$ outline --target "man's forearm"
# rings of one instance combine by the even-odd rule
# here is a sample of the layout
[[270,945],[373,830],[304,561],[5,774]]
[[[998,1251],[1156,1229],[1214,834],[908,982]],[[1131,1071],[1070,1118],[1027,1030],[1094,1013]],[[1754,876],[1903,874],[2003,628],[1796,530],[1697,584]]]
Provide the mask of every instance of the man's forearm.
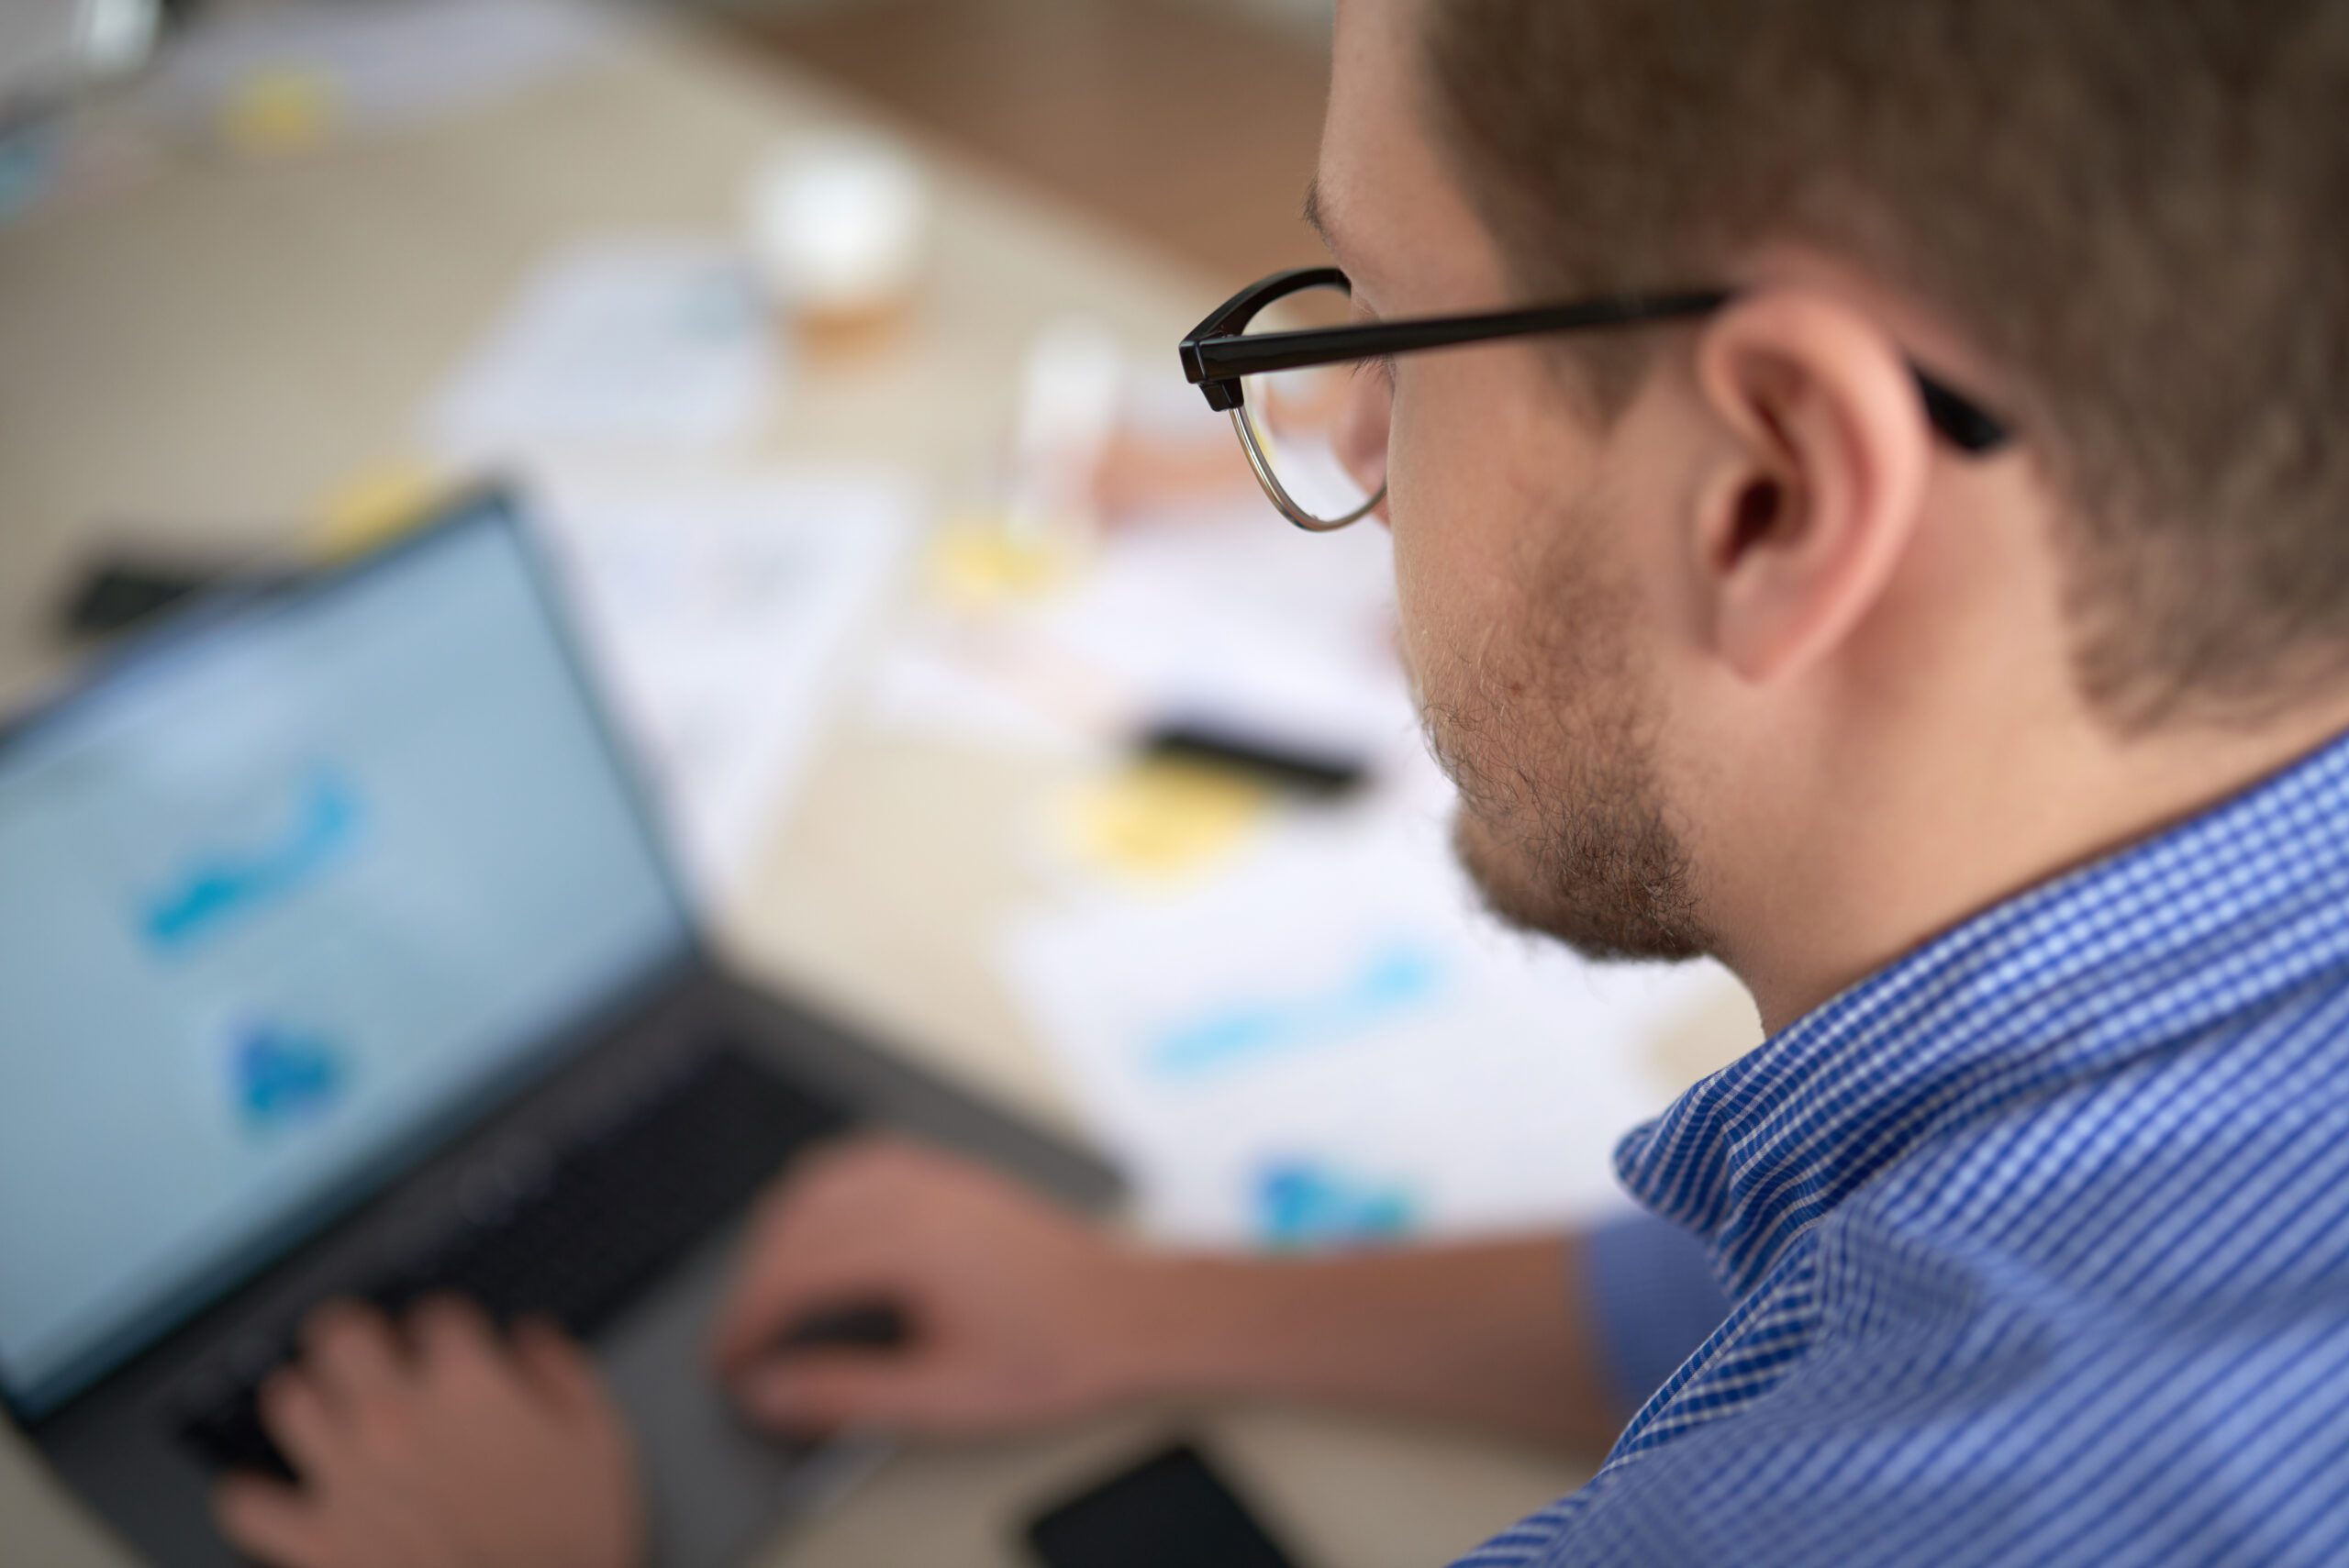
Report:
[[1581,1284],[1581,1240],[1544,1238],[1292,1261],[1187,1256],[1152,1260],[1137,1269],[1130,1311],[1135,1329],[1126,1381],[1141,1395],[1264,1396],[1344,1404],[1468,1424],[1598,1451],[1612,1441],[1625,1415],[1607,1385]]

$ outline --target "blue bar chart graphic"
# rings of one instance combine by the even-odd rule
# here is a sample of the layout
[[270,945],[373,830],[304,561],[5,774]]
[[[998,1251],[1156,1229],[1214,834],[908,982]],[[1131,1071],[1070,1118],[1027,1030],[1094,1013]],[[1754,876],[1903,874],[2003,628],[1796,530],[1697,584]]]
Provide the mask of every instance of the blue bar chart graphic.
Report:
[[239,1118],[249,1133],[263,1135],[319,1119],[341,1100],[349,1076],[340,1054],[324,1037],[273,1020],[256,1019],[241,1022],[235,1030],[228,1064]]
[[1164,1032],[1149,1049],[1148,1059],[1154,1072],[1168,1078],[1194,1077],[1257,1058],[1343,1041],[1398,1017],[1437,1005],[1444,989],[1443,965],[1434,954],[1418,946],[1399,944],[1380,951],[1354,974],[1327,993],[1282,1000],[1251,1000],[1225,1006]]

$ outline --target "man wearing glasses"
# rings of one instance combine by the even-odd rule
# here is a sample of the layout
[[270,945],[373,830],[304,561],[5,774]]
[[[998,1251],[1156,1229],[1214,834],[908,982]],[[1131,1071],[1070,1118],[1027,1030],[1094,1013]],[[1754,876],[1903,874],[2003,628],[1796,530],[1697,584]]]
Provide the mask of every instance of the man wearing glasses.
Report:
[[[896,1147],[842,1151],[775,1195],[714,1351],[752,1416],[785,1428],[849,1422],[967,1434],[1046,1421],[1147,1394],[1237,1393],[1349,1402],[1545,1435],[1608,1452],[1594,1482],[1471,1556],[1472,1563],[2349,1562],[2349,5],[2328,0],[1343,0],[1315,213],[1340,269],[1286,274],[1239,295],[1182,346],[1185,372],[1233,422],[1275,506],[1300,527],[1391,526],[1408,658],[1436,751],[1463,789],[1458,847],[1500,913],[1594,954],[1662,960],[1717,954],[1752,988],[1772,1038],[1624,1141],[1621,1176],[1652,1218],[1580,1237],[1281,1264],[1141,1254],[944,1159]],[[273,1562],[362,1562],[342,1526],[387,1496],[324,1433],[325,1502],[247,1486],[223,1498],[228,1528]],[[762,1356],[776,1328],[827,1299],[883,1293],[905,1304],[916,1339],[894,1355]],[[510,1445],[628,1491],[609,1434],[518,1413]],[[413,1416],[452,1384],[420,1363],[370,1396]],[[525,1566],[533,1507],[505,1500],[499,1563]],[[465,1488],[408,1482],[425,1515]]]

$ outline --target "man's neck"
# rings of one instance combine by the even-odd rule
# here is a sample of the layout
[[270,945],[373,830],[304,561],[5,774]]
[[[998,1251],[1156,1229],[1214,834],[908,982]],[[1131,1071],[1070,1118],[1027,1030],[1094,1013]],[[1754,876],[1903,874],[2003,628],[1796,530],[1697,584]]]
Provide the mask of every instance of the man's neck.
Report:
[[2249,729],[2181,728],[2126,743],[2083,734],[2081,742],[1997,751],[1995,765],[1963,771],[1906,768],[1898,776],[1872,778],[1865,811],[1854,802],[1827,803],[1808,829],[1783,836],[1789,851],[1759,875],[1725,929],[1746,933],[1721,955],[1752,990],[1765,1027],[1773,1033],[1965,918],[2203,812],[2349,732],[2349,700],[2340,700]]

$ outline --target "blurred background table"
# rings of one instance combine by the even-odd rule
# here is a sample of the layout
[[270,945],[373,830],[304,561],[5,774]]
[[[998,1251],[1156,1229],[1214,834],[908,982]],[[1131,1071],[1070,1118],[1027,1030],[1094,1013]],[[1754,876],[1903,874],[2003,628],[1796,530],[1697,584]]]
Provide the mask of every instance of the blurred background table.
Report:
[[[612,57],[451,119],[280,159],[190,159],[118,195],[36,212],[0,230],[0,685],[20,693],[55,666],[47,621],[95,529],[255,546],[278,542],[350,478],[394,457],[419,404],[499,311],[535,259],[565,239],[620,229],[732,230],[748,171],[784,135],[879,114],[926,147],[935,171],[939,233],[917,325],[892,349],[862,358],[802,360],[764,440],[774,457],[876,462],[918,475],[944,504],[975,503],[991,484],[1011,406],[1007,373],[1042,322],[1077,310],[1170,366],[1179,333],[1238,281],[1230,267],[1283,260],[1271,218],[1216,230],[1129,194],[1122,230],[1068,199],[1119,183],[1096,150],[1067,149],[1016,180],[974,158],[1063,144],[1069,107],[1033,101],[1024,121],[989,114],[986,61],[954,45],[952,6],[895,6],[896,22],[949,28],[930,55],[889,57],[870,19],[738,18],[720,25],[653,23]],[[843,722],[724,920],[727,943],[755,971],[823,996],[958,1077],[1065,1126],[1072,1109],[995,977],[984,935],[1028,875],[997,826],[1052,781],[1050,764],[863,731]],[[1136,1414],[1045,1440],[907,1451],[837,1511],[779,1540],[763,1562],[830,1567],[1021,1562],[1017,1528],[1041,1503],[1142,1452],[1177,1424],[1199,1430],[1310,1562],[1370,1565],[1435,1563],[1575,1482],[1558,1456],[1375,1423],[1287,1410]],[[66,1568],[125,1561],[9,1439],[0,1456],[0,1563]],[[1261,214],[1275,183],[1286,213],[1300,183],[1297,106],[1285,101],[1264,158],[1239,166],[1236,206]],[[783,58],[800,46],[867,90],[905,90],[927,111],[896,116]],[[923,96],[924,72],[960,54],[972,69],[958,102]],[[1147,240],[1153,218],[1163,231],[1222,234],[1184,257]],[[956,116],[1008,139],[992,148]]]

